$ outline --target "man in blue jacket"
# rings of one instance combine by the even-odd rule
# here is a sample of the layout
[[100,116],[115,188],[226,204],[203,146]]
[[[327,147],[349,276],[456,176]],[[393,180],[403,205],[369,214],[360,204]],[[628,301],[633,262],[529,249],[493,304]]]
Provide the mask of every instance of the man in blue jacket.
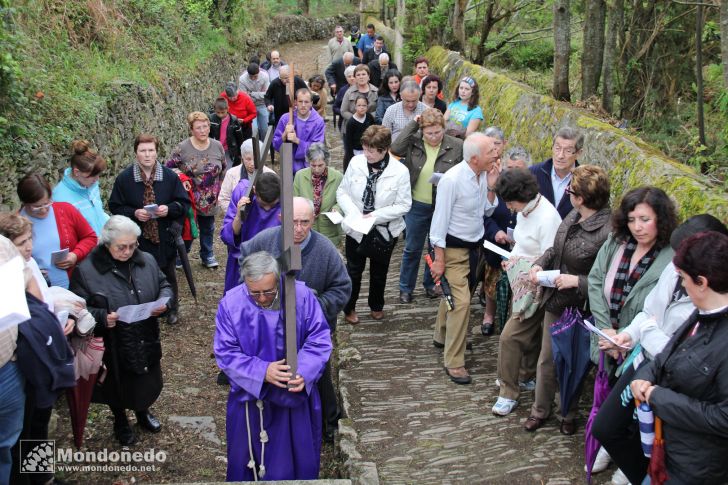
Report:
[[570,199],[564,190],[569,186],[571,179],[571,173],[578,164],[577,159],[582,152],[584,137],[582,133],[572,127],[565,127],[558,130],[553,139],[552,152],[552,158],[530,167],[531,172],[535,175],[539,185],[539,192],[553,204],[563,219],[573,208]]

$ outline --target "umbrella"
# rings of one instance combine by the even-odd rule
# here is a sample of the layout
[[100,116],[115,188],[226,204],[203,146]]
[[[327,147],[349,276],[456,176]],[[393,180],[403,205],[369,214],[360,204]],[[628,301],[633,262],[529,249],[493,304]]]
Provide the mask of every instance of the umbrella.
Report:
[[591,473],[600,445],[598,441],[593,436],[591,432],[592,426],[598,412],[601,406],[609,394],[611,390],[609,383],[609,375],[604,365],[605,353],[601,350],[598,370],[595,379],[594,385],[593,404],[587,422],[585,429],[585,460],[587,468],[587,481],[591,484]]
[[551,335],[554,363],[560,390],[561,414],[566,416],[574,399],[578,399],[584,378],[591,367],[590,354],[590,339],[589,332],[581,325],[582,315],[578,309],[569,307],[565,310],[559,319],[550,326],[549,330]]
[[651,457],[648,469],[648,473],[650,477],[650,483],[654,485],[661,485],[666,482],[669,478],[666,471],[664,441],[662,433],[662,421],[659,417],[655,417],[655,438],[653,444]]
[[[445,300],[447,307],[450,311],[454,310],[454,301],[449,283],[444,274],[440,278],[435,284],[440,286],[442,291],[442,296]],[[430,247],[430,250],[428,254],[426,254],[424,258],[426,262],[428,267],[431,268],[433,263],[434,252],[434,248]]]
[[[114,328],[107,328],[107,335],[110,349],[111,362],[114,370],[112,372],[117,395],[122,396],[122,391],[119,373],[118,354],[117,345],[116,345]],[[94,306],[105,309],[107,313],[111,313],[108,301],[108,297],[104,293],[96,292],[91,295],[91,301],[93,301],[93,305],[89,304],[90,306]]]
[[197,293],[193,275],[184,241],[182,237],[182,227],[180,223],[175,221],[168,226],[168,231],[172,234],[177,251],[179,257],[192,295],[197,303]]
[[77,448],[82,447],[84,430],[87,420],[89,406],[105,349],[102,337],[73,337],[70,342],[75,354],[74,363],[76,378],[76,386],[66,391],[74,439],[74,443]]

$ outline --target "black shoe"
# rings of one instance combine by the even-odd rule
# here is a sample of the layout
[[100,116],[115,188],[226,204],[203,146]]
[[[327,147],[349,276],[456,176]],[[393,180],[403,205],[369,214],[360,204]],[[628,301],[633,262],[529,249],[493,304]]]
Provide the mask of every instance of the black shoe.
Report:
[[115,421],[114,428],[114,434],[116,438],[122,446],[131,446],[137,442],[137,438],[128,422],[125,417],[123,422]]
[[399,299],[400,303],[407,304],[411,303],[412,301],[412,293],[407,292],[403,291],[400,291]]
[[323,441],[326,443],[333,444],[335,439],[335,430],[333,429],[326,429],[323,434]]
[[175,325],[179,323],[179,317],[178,313],[176,309],[170,309],[166,320],[167,324],[171,325]]
[[158,419],[152,414],[147,410],[145,411],[140,411],[136,412],[137,423],[143,428],[153,433],[157,433],[161,431],[161,425]]
[[442,294],[441,290],[437,291],[436,287],[434,288],[425,288],[425,293],[428,298],[433,299],[440,297]]
[[481,326],[481,332],[483,336],[491,336],[493,335],[495,331],[494,324],[492,323],[483,323]]
[[466,385],[471,383],[472,379],[470,375],[466,375],[461,377],[451,375],[448,368],[444,368],[445,372],[452,382],[462,385]]
[[223,372],[221,370],[218,374],[217,379],[217,384],[220,385],[227,386],[225,385],[230,385],[229,379],[227,375]]

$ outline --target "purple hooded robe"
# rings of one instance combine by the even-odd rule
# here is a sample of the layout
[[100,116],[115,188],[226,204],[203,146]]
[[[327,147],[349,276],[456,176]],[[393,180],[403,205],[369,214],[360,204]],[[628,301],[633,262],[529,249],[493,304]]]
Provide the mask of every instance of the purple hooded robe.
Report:
[[[296,110],[294,113],[294,129],[300,141],[299,145],[294,144],[293,157],[293,176],[299,170],[307,167],[305,156],[308,149],[311,144],[317,142],[324,142],[325,136],[325,121],[313,108],[309,117],[305,121],[298,118]],[[273,140],[273,147],[279,152],[283,142],[282,136],[289,119],[289,114],[285,113],[281,117],[276,127]]]
[[255,196],[253,195],[247,217],[241,226],[241,233],[235,237],[233,230],[233,221],[236,214],[238,201],[244,196],[250,181],[246,179],[241,179],[231,194],[231,200],[224,219],[220,235],[221,239],[228,247],[228,255],[226,267],[224,292],[240,284],[240,272],[239,268],[240,244],[251,239],[261,231],[268,228],[281,225],[279,216],[280,212],[280,204],[278,203],[268,211],[261,208],[258,204]]
[[[214,338],[214,350],[218,366],[229,377],[231,385],[228,399],[226,429],[228,462],[227,481],[252,481],[256,470],[259,479],[272,480],[317,479],[319,471],[322,429],[321,404],[316,384],[321,375],[332,349],[329,327],[314,293],[301,282],[296,282],[296,299],[298,366],[298,374],[304,378],[305,386],[303,391],[294,393],[265,382],[266,369],[270,363],[285,358],[283,310],[269,310],[261,308],[252,301],[245,284],[233,288],[221,300],[216,318],[216,332]],[[264,446],[261,442],[261,415],[267,440]]]

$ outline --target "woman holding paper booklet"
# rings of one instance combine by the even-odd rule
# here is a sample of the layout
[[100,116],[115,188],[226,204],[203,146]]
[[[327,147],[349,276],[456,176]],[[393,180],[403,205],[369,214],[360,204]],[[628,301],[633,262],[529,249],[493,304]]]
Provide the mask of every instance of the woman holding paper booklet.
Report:
[[68,202],[53,202],[51,188],[47,180],[38,173],[30,172],[17,183],[17,194],[23,206],[18,213],[32,221],[32,235],[35,242],[32,254],[41,270],[46,273],[52,285],[68,288],[69,280],[73,268],[83,260],[96,245],[97,235],[82,214]]
[[341,224],[334,223],[326,213],[339,212],[336,196],[336,192],[343,178],[343,174],[334,168],[329,166],[330,154],[324,143],[312,143],[306,153],[306,160],[309,166],[295,173],[293,191],[295,196],[299,196],[313,201],[315,222],[312,229],[328,238],[337,248],[341,240]]
[[[664,269],[656,285],[646,297],[642,311],[638,313],[629,325],[612,338],[617,344],[634,349],[622,369],[621,376],[599,410],[592,428],[593,435],[602,445],[592,470],[592,474],[602,471],[607,467],[611,458],[631,483],[641,483],[647,471],[648,460],[641,452],[640,436],[634,418],[635,404],[633,399],[622,399],[622,394],[629,385],[637,370],[652,361],[664,348],[674,333],[696,309],[680,280],[678,271],[671,261]],[[701,214],[690,218],[673,231],[669,244],[676,252],[683,241],[696,234],[707,231],[715,231],[728,236],[728,228],[716,218],[707,214]],[[600,347],[604,349],[615,348],[606,341],[600,341]]]
[[[360,323],[355,308],[361,286],[362,274],[366,265],[366,259],[370,260],[370,278],[368,302],[373,320],[383,320],[384,293],[391,255],[398,237],[405,228],[404,215],[408,213],[412,204],[409,172],[404,165],[389,156],[388,152],[391,142],[391,133],[389,129],[378,125],[368,127],[361,138],[365,154],[353,157],[337,191],[337,201],[345,216],[341,224],[346,235],[345,250],[348,274],[352,281],[352,292],[349,302],[344,306],[345,320],[351,324]],[[366,237],[372,238],[378,236],[371,231],[377,231],[381,239],[391,244],[387,252],[376,257],[370,257],[358,250]],[[364,231],[356,230],[352,225]]]
[[[537,364],[535,396],[529,417],[524,424],[525,431],[533,432],[542,426],[551,413],[551,408],[558,386],[553,358],[551,337],[549,328],[568,307],[583,310],[588,297],[587,278],[598,252],[611,230],[611,215],[609,206],[610,186],[608,175],[602,168],[591,165],[581,165],[572,172],[571,181],[566,191],[574,208],[560,224],[552,245],[532,266],[529,275],[534,285],[539,283],[539,273],[545,270],[555,270],[559,275],[551,279],[554,287],[545,287],[542,299],[542,331],[541,348]],[[572,400],[559,430],[565,434],[573,434],[576,428],[574,422],[579,401],[578,396]]]
[[[125,216],[115,215],[104,225],[99,244],[74,272],[72,276],[70,289],[86,300],[88,308],[96,320],[95,335],[103,337],[105,347],[104,362],[108,369],[108,374],[101,385],[94,390],[92,401],[109,404],[114,416],[114,433],[121,445],[131,445],[137,441],[127,419],[126,409],[135,410],[138,425],[154,433],[162,429],[159,422],[149,411],[149,407],[157,400],[162,388],[160,331],[157,317],[169,310],[169,304],[162,302],[173,297],[173,291],[152,255],[140,250],[138,241],[141,231],[135,222]],[[119,308],[131,305],[138,305],[160,301],[152,307],[150,316],[140,321],[126,322],[120,319]]]

